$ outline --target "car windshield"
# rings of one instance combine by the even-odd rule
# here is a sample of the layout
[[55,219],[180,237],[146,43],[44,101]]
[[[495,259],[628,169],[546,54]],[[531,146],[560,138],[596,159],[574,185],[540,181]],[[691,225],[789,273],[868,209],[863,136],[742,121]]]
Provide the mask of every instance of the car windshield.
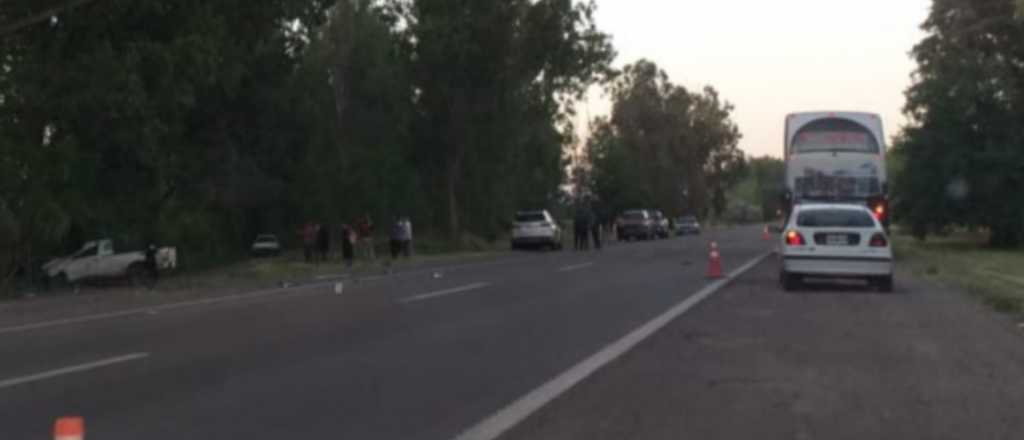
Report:
[[515,220],[517,223],[521,223],[540,222],[546,221],[546,218],[544,214],[540,212],[530,212],[528,213],[520,213],[516,215]]
[[682,223],[686,223],[690,224],[698,222],[696,218],[692,216],[685,216],[679,218],[679,222]]
[[278,239],[274,236],[265,235],[263,236],[259,236],[255,241],[258,243],[276,243]]
[[625,220],[642,220],[647,217],[643,211],[627,211],[622,214],[622,218]]
[[797,218],[797,225],[803,227],[840,227],[863,228],[872,228],[876,226],[875,222],[870,213],[861,210],[841,209],[816,209],[800,211]]

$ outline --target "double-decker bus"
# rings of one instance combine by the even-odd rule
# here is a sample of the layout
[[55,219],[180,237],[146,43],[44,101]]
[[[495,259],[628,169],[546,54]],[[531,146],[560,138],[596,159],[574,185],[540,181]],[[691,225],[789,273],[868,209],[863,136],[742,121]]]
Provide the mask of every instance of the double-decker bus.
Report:
[[785,165],[786,209],[788,213],[793,204],[804,202],[822,202],[855,203],[867,205],[884,224],[888,225],[888,186],[885,163],[886,149],[881,118],[877,114],[857,112],[804,112],[787,115],[785,125]]

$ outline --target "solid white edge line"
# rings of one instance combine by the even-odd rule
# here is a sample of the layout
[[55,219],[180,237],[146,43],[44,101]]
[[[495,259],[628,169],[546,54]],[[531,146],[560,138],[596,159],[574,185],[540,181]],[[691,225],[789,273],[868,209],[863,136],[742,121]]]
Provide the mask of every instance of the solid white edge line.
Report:
[[490,283],[483,282],[479,282],[463,286],[442,290],[427,293],[404,298],[398,301],[402,303],[408,303],[426,300],[448,295],[480,289],[490,286]]
[[455,440],[491,440],[495,439],[568,390],[598,370],[621,356],[708,297],[768,258],[773,252],[768,252],[749,261],[742,266],[728,274],[726,278],[715,281],[688,297],[657,317],[637,328],[628,334],[597,352],[458,435]]
[[559,272],[568,272],[582,269],[590,267],[595,264],[592,262],[582,263],[573,265],[565,266],[556,270]]
[[35,374],[0,381],[0,389],[11,387],[52,378],[59,376],[76,373],[98,368],[136,360],[148,357],[150,353],[134,353],[77,365],[57,369]]

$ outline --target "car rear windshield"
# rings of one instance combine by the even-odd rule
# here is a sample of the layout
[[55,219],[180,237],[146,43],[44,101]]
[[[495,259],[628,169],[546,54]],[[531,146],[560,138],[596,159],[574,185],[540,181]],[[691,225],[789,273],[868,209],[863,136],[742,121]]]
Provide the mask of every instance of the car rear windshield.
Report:
[[683,216],[685,217],[680,217],[679,221],[685,223],[696,223],[697,221],[696,217],[690,216]]
[[263,243],[276,242],[277,240],[275,236],[261,236],[257,237],[256,242]]
[[797,225],[803,227],[839,227],[870,228],[876,226],[872,217],[868,212],[864,211],[848,209],[817,209],[815,210],[808,210],[800,212],[797,219]]
[[645,216],[643,211],[628,211],[623,213],[622,218],[626,220],[644,220]]
[[527,212],[525,213],[517,213],[515,221],[518,222],[542,222],[547,220],[543,213],[539,212]]

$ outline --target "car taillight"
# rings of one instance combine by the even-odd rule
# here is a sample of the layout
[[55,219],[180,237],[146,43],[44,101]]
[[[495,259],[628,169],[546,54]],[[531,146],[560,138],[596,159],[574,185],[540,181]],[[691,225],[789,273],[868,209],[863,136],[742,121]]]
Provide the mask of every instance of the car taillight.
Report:
[[790,246],[804,246],[806,243],[802,235],[796,231],[791,230],[786,233],[786,244]]
[[875,233],[871,238],[869,243],[870,247],[887,247],[888,245],[887,238],[886,240],[885,236],[879,233]]
[[878,220],[882,220],[886,218],[887,212],[887,203],[884,201],[878,201],[871,206],[871,210],[874,215]]

